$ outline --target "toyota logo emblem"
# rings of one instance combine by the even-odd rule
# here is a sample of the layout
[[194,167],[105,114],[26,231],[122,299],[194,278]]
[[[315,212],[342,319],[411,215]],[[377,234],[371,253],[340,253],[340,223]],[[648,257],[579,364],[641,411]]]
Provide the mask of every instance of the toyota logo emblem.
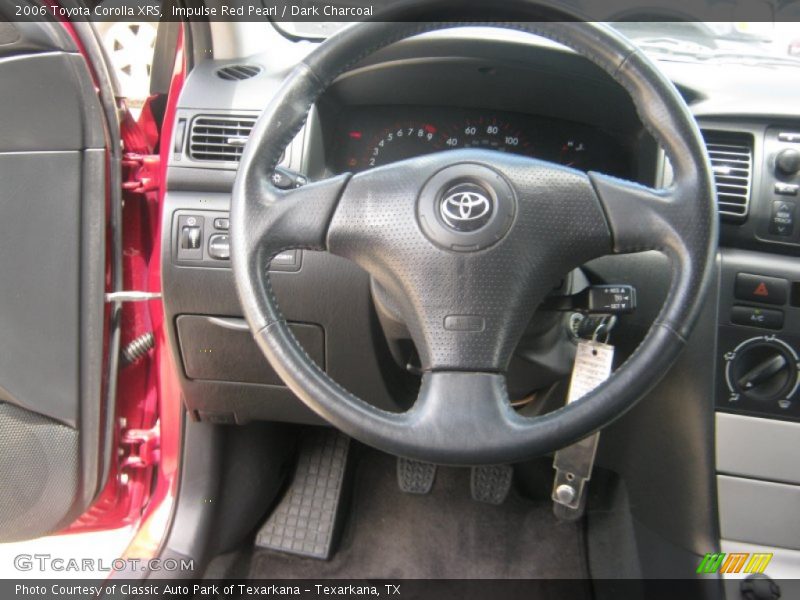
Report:
[[484,226],[490,220],[493,207],[493,202],[488,194],[479,186],[471,184],[463,184],[451,189],[443,197],[439,209],[442,220],[451,228],[460,232],[474,231]]

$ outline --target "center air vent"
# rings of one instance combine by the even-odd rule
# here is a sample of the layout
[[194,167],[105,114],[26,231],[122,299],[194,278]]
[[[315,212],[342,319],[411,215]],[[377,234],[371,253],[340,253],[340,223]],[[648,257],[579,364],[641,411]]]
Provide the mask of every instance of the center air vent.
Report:
[[225,80],[230,81],[244,80],[249,79],[257,75],[261,72],[261,68],[254,65],[230,65],[221,68],[216,71],[217,76]]
[[750,197],[752,186],[753,158],[753,141],[751,136],[744,134],[731,134],[719,132],[704,132],[708,152],[715,180],[718,202],[718,209],[721,216],[733,220],[744,220],[748,214]]
[[192,122],[189,144],[189,157],[194,160],[239,162],[245,145],[256,120],[256,116],[198,116]]

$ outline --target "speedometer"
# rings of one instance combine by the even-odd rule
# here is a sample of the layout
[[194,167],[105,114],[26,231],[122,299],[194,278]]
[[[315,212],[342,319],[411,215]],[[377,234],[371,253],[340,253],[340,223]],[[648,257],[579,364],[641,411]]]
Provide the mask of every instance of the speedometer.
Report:
[[529,141],[519,128],[506,121],[493,117],[481,117],[474,119],[470,119],[462,124],[451,129],[444,142],[445,148],[480,148],[520,154],[529,154],[531,150]]

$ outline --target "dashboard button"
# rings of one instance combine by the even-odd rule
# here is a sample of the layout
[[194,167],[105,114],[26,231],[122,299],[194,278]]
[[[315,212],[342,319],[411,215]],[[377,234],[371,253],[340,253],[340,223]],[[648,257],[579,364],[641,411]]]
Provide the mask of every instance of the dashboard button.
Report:
[[296,257],[296,250],[291,250],[282,252],[274,256],[271,262],[272,265],[293,265],[295,261]]
[[195,250],[200,248],[202,237],[202,232],[199,226],[184,226],[181,231],[181,238],[180,245],[183,250]]
[[228,234],[215,234],[209,238],[208,253],[211,258],[219,260],[230,260],[230,242]]
[[781,182],[776,182],[774,185],[774,193],[778,195],[794,196],[798,195],[798,191],[800,188],[800,186],[796,184],[792,184]]
[[779,132],[778,136],[778,140],[780,141],[794,143],[800,143],[800,132]]
[[300,269],[302,254],[302,250],[288,250],[280,253],[273,257],[268,270],[271,271],[294,272]]
[[779,200],[781,201],[773,201],[771,209],[769,231],[773,234],[783,236],[789,236],[794,232],[795,212],[795,205],[793,202]]
[[738,325],[758,327],[777,330],[783,328],[784,317],[784,313],[779,310],[758,308],[743,306],[733,306],[731,314],[731,322]]
[[195,261],[202,260],[204,251],[203,247],[206,237],[204,236],[205,220],[203,216],[193,214],[187,215],[178,215],[177,221],[176,234],[177,241],[176,256],[177,260],[188,260]]
[[214,228],[218,230],[222,230],[226,231],[229,230],[230,223],[228,218],[217,218],[213,220]]
[[736,277],[734,292],[735,297],[740,300],[780,305],[785,304],[788,293],[788,281],[784,279],[744,273],[739,273]]

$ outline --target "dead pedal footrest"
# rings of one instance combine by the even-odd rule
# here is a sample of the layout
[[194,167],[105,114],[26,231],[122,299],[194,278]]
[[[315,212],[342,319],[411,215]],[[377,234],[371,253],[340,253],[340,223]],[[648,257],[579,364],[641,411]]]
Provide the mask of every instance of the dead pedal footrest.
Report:
[[436,473],[436,465],[429,463],[402,458],[397,458],[397,479],[399,488],[403,492],[413,494],[427,494],[431,491],[434,481]]
[[350,439],[333,429],[316,428],[306,432],[303,439],[293,479],[282,499],[257,534],[255,543],[258,547],[312,558],[327,559],[332,551],[344,480]]
[[509,465],[496,465],[490,466],[472,467],[471,472],[470,486],[472,498],[477,501],[495,505],[503,503],[508,495],[511,487],[513,476],[513,468]]

